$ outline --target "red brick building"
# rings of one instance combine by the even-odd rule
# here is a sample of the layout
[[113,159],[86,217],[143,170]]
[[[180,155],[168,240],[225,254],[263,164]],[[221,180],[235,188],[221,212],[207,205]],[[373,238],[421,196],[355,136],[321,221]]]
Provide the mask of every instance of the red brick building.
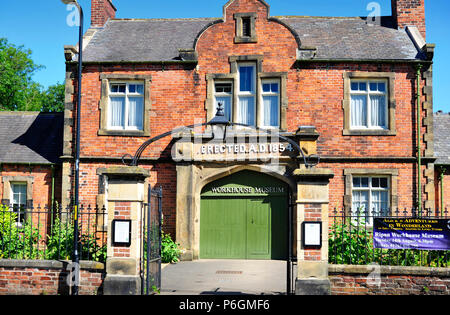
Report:
[[[1,203],[17,209],[28,209],[40,207],[44,213],[44,207],[50,207],[61,200],[61,165],[63,126],[63,113],[11,112],[0,112],[0,189]],[[25,219],[21,213],[21,220]]]
[[[81,115],[80,201],[84,204],[106,204],[108,199],[108,168],[123,165],[122,157],[135,152],[148,139],[182,126],[208,122],[215,116],[218,103],[224,105],[226,117],[232,122],[275,131],[299,143],[308,158],[334,173],[329,190],[330,208],[343,208],[349,212],[361,209],[379,214],[390,214],[397,209],[410,209],[418,205],[417,103],[420,105],[421,147],[422,165],[420,175],[424,208],[435,209],[435,186],[432,87],[432,64],[434,45],[426,43],[424,0],[392,0],[392,15],[375,19],[339,17],[270,16],[270,5],[262,0],[231,0],[223,6],[223,17],[187,19],[115,19],[116,8],[110,0],[92,0],[92,26],[85,34]],[[193,257],[235,257],[224,250],[215,256],[213,246],[202,236],[221,237],[208,233],[233,219],[222,212],[238,206],[233,203],[250,197],[276,199],[278,193],[294,202],[296,197],[293,160],[280,145],[273,152],[279,164],[268,166],[263,158],[236,157],[249,149],[208,142],[213,136],[209,128],[192,130],[187,142],[193,141],[195,152],[190,152],[189,159],[178,159],[176,154],[184,154],[179,137],[166,137],[148,147],[142,155],[138,165],[151,172],[147,184],[163,188],[164,231],[171,233]],[[62,206],[69,204],[72,196],[77,79],[77,47],[66,47],[66,101],[63,154]],[[227,140],[234,144],[250,144],[255,129],[234,127],[230,129]],[[223,210],[211,219],[206,218],[206,208]],[[274,243],[276,233],[269,223],[267,233]],[[250,194],[242,187],[249,187],[261,193]],[[301,7],[292,11],[301,14]],[[270,152],[261,150],[264,157]],[[207,206],[212,199],[215,206]]]

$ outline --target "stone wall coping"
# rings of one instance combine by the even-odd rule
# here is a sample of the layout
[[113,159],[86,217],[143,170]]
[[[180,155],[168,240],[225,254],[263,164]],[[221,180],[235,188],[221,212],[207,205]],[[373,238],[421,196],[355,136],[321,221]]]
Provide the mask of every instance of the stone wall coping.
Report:
[[[0,260],[0,268],[24,268],[47,269],[65,269],[67,265],[71,263],[71,261],[53,260],[9,260],[3,259],[5,260]],[[105,271],[105,266],[103,263],[90,261],[80,261],[80,269],[82,270]]]
[[[396,266],[380,266],[380,271],[379,269],[381,275],[392,275],[419,276],[425,276],[450,277],[450,268],[424,267],[418,267]],[[364,275],[372,273],[374,270],[375,265],[332,265],[330,264],[328,269],[330,275],[339,274],[357,275],[356,274]]]
[[101,168],[97,169],[97,174],[100,175],[136,175],[140,176],[149,177],[150,176],[150,172],[148,170],[138,167],[125,166],[121,167],[117,166],[118,167]]
[[321,168],[308,168],[310,169],[303,168],[305,169],[301,168],[300,169],[296,169],[293,174],[294,176],[298,177],[317,178],[321,177],[326,178],[332,178],[334,177],[334,173],[331,169]]

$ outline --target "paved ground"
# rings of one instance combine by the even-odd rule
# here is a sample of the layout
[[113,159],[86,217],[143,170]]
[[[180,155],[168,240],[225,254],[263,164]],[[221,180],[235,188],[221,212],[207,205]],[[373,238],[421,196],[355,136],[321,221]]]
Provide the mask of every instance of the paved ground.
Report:
[[257,261],[235,260],[200,260],[191,262],[182,262],[165,266],[162,270],[162,284],[161,295],[244,295],[248,294],[255,295],[276,295],[285,294],[286,290],[286,261]]

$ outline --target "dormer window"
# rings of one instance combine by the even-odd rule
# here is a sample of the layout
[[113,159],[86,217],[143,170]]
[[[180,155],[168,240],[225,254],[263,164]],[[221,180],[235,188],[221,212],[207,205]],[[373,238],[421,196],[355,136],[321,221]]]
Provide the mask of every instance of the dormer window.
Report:
[[255,26],[255,22],[257,17],[257,13],[237,13],[233,16],[236,21],[236,30],[235,43],[256,43],[257,39]]

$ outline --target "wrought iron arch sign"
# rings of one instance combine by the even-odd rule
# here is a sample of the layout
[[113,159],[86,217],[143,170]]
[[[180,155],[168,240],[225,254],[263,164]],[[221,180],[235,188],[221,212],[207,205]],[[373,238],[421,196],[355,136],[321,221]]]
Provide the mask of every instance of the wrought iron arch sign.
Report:
[[[224,139],[226,136],[226,127],[235,126],[250,128],[258,132],[262,132],[272,136],[274,132],[272,129],[266,129],[239,123],[233,123],[227,120],[224,113],[223,105],[219,102],[216,116],[212,120],[206,123],[195,124],[174,129],[168,132],[161,134],[146,141],[138,148],[134,155],[126,154],[122,157],[122,164],[130,166],[138,166],[141,157],[146,148],[153,143],[171,135],[177,133],[195,128],[206,126],[224,126]],[[279,134],[275,134],[278,138],[291,144],[300,154],[306,168],[310,168],[315,167],[319,162],[321,158],[317,155],[308,155],[307,157],[299,145],[293,140],[285,136]],[[131,162],[126,164],[125,160],[131,157]]]

